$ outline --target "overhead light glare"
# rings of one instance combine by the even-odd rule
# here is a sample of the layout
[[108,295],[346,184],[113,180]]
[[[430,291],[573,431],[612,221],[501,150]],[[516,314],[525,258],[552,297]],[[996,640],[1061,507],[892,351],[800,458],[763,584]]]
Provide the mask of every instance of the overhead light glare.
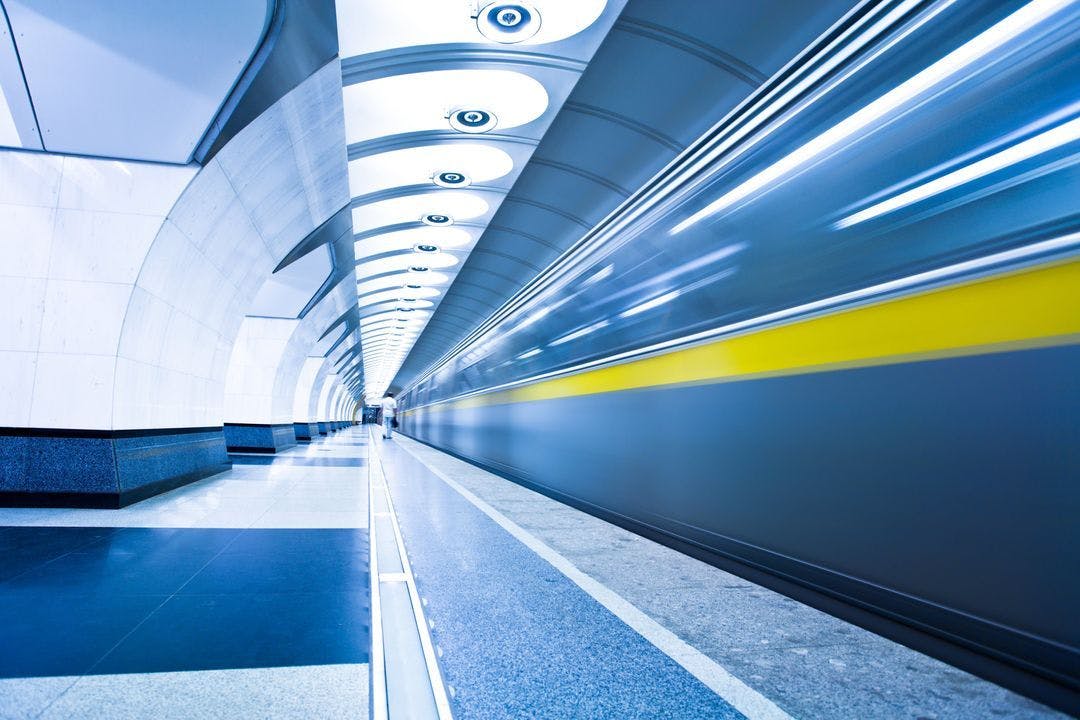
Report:
[[1034,0],[917,74],[854,113],[775,163],[730,190],[674,226],[669,233],[677,234],[705,219],[737,205],[759,192],[775,185],[783,178],[835,148],[851,140],[856,134],[873,126],[879,126],[891,114],[970,67],[989,54],[1071,4],[1073,0]]
[[623,312],[618,316],[624,318],[633,316],[661,306],[677,298],[682,292],[678,290],[673,290],[632,307]]
[[609,325],[608,320],[603,320],[575,331],[561,337],[550,343],[553,346],[560,345],[580,338],[603,328]]
[[903,192],[838,221],[834,227],[841,229],[884,215],[942,193],[1073,142],[1080,140],[1080,117],[1070,121],[1005,149],[999,152]]

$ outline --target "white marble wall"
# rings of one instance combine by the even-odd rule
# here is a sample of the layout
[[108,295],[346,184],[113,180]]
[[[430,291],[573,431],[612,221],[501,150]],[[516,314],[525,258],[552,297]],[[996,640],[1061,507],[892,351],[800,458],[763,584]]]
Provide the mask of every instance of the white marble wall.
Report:
[[350,275],[329,293],[301,320],[290,319],[245,317],[233,351],[225,384],[225,423],[278,424],[295,422],[294,408],[298,383],[307,358],[323,332],[355,302],[355,286]]
[[0,324],[0,426],[91,429],[112,428],[114,410],[112,400],[117,380],[117,349],[143,261],[173,204],[197,172],[197,167],[114,161],[0,149]]
[[120,162],[0,150],[0,322],[0,426],[109,429],[211,426],[223,423],[225,379],[234,342],[249,304],[277,263],[296,244],[349,200],[338,63],[335,59],[244,128],[205,168]]
[[318,419],[310,409],[312,395],[314,391],[316,378],[323,367],[328,363],[327,359],[321,356],[310,356],[305,359],[298,377],[294,395],[293,418],[294,422],[304,423],[317,422]]

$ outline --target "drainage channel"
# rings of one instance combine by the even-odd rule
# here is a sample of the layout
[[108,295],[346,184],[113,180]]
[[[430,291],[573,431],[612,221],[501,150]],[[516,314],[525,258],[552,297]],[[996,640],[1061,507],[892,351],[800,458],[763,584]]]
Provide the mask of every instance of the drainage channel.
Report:
[[369,518],[372,631],[371,684],[371,719],[376,720],[452,720],[449,702],[412,572],[384,473],[375,432],[369,429]]

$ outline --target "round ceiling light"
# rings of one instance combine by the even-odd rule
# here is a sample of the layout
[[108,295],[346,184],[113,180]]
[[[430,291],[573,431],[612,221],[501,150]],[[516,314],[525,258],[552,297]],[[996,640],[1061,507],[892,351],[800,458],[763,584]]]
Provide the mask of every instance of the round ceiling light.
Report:
[[451,171],[436,173],[432,179],[435,184],[441,187],[456,188],[466,187],[471,184],[470,178],[463,173]]
[[[414,247],[414,251],[421,253],[435,253],[439,251],[439,249],[437,246],[428,244],[415,244]],[[414,271],[417,268],[413,268]]]
[[418,266],[413,266],[409,268],[409,272],[421,273],[430,271],[428,267]]
[[488,39],[499,43],[510,44],[524,41],[534,36],[540,30],[541,20],[539,12],[528,3],[497,0],[485,6],[479,13],[476,19],[478,30]]
[[453,218],[447,215],[435,213],[433,214],[427,214],[422,217],[421,222],[430,226],[448,226],[453,224],[454,222]]
[[496,127],[498,121],[496,116],[490,112],[478,109],[456,109],[449,114],[448,119],[451,127],[459,132],[475,134],[488,132]]

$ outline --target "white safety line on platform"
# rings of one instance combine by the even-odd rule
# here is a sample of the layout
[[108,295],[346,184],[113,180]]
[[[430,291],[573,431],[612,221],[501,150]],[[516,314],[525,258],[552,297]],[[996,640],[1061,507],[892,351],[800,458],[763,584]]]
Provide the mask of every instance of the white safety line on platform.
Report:
[[442,472],[428,464],[405,442],[398,445],[501,527],[540,556],[654,646],[672,659],[750,720],[793,720],[790,716],[770,700],[732,675],[727,670],[676,635],[609,588],[583,572],[566,558]]

